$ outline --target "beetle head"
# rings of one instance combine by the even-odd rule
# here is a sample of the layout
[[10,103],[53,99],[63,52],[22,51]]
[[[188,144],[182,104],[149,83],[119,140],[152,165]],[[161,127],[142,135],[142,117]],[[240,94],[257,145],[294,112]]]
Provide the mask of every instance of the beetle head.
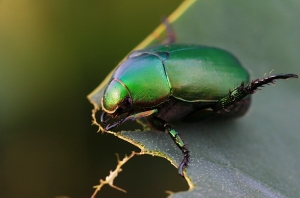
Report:
[[101,104],[102,106],[103,111],[114,117],[115,117],[123,113],[130,111],[132,107],[132,100],[129,93],[127,89],[123,84],[123,83],[116,79],[113,79],[109,84],[106,89],[102,98]]

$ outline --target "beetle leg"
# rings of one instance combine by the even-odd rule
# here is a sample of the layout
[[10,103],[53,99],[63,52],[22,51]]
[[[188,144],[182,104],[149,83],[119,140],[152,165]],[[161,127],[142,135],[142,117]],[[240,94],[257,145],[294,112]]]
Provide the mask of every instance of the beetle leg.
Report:
[[174,129],[170,124],[166,123],[164,125],[165,130],[169,133],[169,134],[175,143],[179,148],[182,152],[184,157],[183,158],[182,162],[179,164],[178,168],[178,172],[182,177],[183,175],[183,169],[187,167],[188,165],[190,155],[189,154],[189,150],[186,148],[187,146],[182,139],[178,133]]
[[124,122],[125,118],[124,118],[122,119],[121,119],[118,121],[112,124],[107,124],[105,127],[105,129],[106,131],[116,127]]
[[130,115],[133,112],[128,112],[126,116],[118,121],[117,121],[112,124],[108,124],[106,121],[110,120],[108,119],[104,121],[104,118],[106,114],[106,112],[104,112],[102,113],[100,119],[102,125],[103,123],[105,130],[109,130],[116,127],[125,122],[129,120],[131,120],[133,121],[137,119],[149,116],[157,112],[157,109],[153,109],[153,110],[146,111]]
[[129,120],[135,121],[134,120],[149,116],[155,113],[157,113],[157,109],[153,109],[153,110],[146,111],[134,114],[131,115],[126,117],[123,122],[125,122]]
[[149,124],[156,129],[161,131],[165,131],[170,135],[174,142],[179,148],[182,152],[184,157],[183,158],[182,162],[179,164],[178,168],[178,172],[182,177],[183,175],[183,169],[187,167],[188,165],[190,154],[189,156],[189,151],[187,148],[187,146],[182,139],[176,130],[169,124],[165,121],[160,118],[156,117],[152,117],[152,118],[148,120],[148,124]]
[[240,86],[236,88],[231,91],[217,102],[215,106],[212,107],[213,111],[217,112],[221,110],[225,109],[229,107],[235,103],[241,100],[247,96],[256,92],[256,90],[259,90],[259,87],[263,87],[263,85],[267,85],[271,83],[274,83],[274,80],[279,79],[298,78],[298,75],[294,74],[277,74],[261,79],[256,79],[252,81],[247,85],[245,86],[243,81]]
[[166,33],[167,35],[163,42],[161,43],[164,44],[171,44],[176,42],[176,36],[175,32],[172,27],[167,18],[163,17],[165,18],[162,18],[162,22],[164,25],[166,29]]

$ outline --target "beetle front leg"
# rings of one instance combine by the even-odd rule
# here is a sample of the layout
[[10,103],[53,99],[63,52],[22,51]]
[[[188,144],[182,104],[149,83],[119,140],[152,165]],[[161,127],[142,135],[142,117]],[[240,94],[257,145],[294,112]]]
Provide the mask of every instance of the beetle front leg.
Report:
[[114,128],[129,120],[135,121],[134,120],[149,116],[153,114],[157,113],[157,109],[152,109],[154,110],[150,110],[134,114],[130,115],[130,112],[127,113],[126,117],[121,119],[118,121],[111,124],[109,124],[106,122],[110,119],[105,120],[106,112],[103,112],[100,117],[101,125],[103,125],[105,130],[109,130]]
[[298,78],[298,75],[294,74],[277,74],[261,79],[257,79],[252,81],[247,85],[245,86],[243,81],[240,86],[231,91],[217,102],[215,106],[212,107],[213,111],[217,112],[221,110],[225,109],[229,107],[235,103],[241,100],[247,96],[254,93],[260,87],[262,87],[267,84],[274,83],[274,80],[279,79]]

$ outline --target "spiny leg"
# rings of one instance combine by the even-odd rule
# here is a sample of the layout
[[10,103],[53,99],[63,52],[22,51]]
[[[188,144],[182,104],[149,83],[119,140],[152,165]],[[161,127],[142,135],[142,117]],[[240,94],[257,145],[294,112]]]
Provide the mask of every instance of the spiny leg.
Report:
[[159,130],[165,130],[170,135],[174,142],[179,148],[182,151],[183,155],[183,159],[181,163],[179,164],[178,168],[178,172],[182,177],[183,175],[183,171],[188,165],[190,154],[189,156],[189,151],[187,148],[187,146],[182,139],[178,133],[172,126],[160,118],[154,117],[149,120],[149,124],[150,124],[155,128]]
[[118,121],[115,122],[111,124],[108,124],[107,121],[111,118],[109,118],[105,120],[106,112],[103,112],[100,117],[100,123],[105,130],[109,130],[114,128],[129,120],[135,121],[134,120],[149,116],[156,113],[157,111],[157,109],[153,109],[151,110],[150,110],[134,114],[130,114],[132,113],[129,111],[126,116]]
[[298,75],[294,74],[277,74],[261,79],[257,79],[252,81],[247,85],[245,86],[243,81],[240,86],[231,91],[226,95],[218,101],[214,107],[212,107],[213,111],[217,112],[221,110],[225,109],[229,107],[235,103],[241,100],[247,96],[254,93],[260,87],[264,87],[263,85],[274,83],[274,80],[280,79],[297,78],[298,78]]

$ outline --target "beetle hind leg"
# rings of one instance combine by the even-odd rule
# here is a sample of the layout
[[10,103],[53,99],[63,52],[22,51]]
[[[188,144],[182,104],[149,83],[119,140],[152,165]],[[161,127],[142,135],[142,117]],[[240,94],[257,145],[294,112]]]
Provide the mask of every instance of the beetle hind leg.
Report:
[[264,79],[259,79],[259,78],[252,81],[249,84],[245,85],[243,81],[240,86],[234,89],[222,98],[212,107],[213,111],[217,112],[221,110],[223,110],[240,101],[244,98],[251,94],[254,94],[259,88],[274,82],[275,80],[279,79],[298,78],[298,75],[294,74],[276,74],[268,77],[262,78]]
[[162,22],[166,29],[166,33],[167,35],[163,42],[161,43],[164,44],[172,44],[176,42],[176,36],[175,32],[172,27],[167,18],[162,18]]

